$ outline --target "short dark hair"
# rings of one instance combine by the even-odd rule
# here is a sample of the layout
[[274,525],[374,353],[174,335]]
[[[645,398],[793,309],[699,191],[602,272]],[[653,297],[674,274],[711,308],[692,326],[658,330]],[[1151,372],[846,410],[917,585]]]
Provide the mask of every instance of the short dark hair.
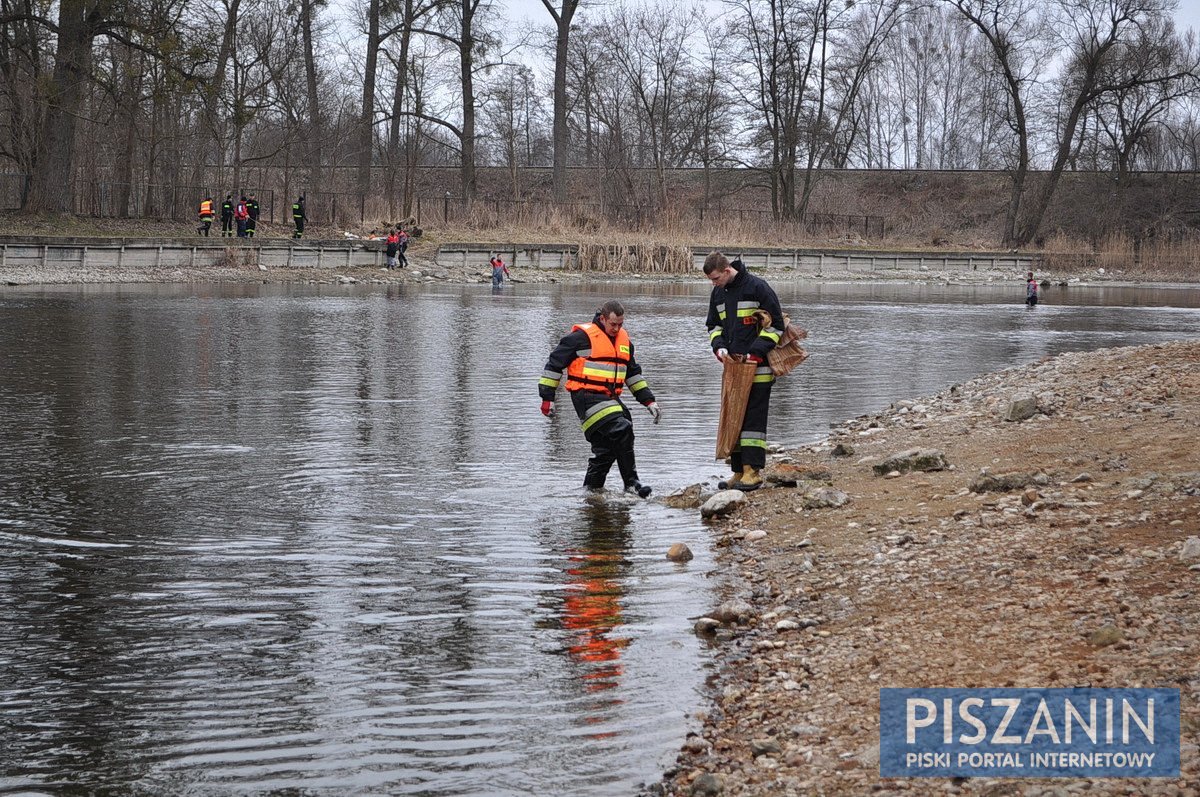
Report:
[[718,271],[722,271],[730,266],[730,262],[724,254],[718,251],[713,251],[706,257],[703,268],[703,272],[708,276]]
[[600,306],[597,312],[602,317],[606,317],[609,315],[625,316],[625,310],[622,304],[616,300],[609,300]]

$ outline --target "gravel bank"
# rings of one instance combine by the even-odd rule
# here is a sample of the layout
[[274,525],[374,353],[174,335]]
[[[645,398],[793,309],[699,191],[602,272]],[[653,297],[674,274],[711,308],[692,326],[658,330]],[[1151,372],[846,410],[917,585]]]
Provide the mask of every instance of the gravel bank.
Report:
[[[720,627],[713,699],[671,770],[646,793],[678,795],[939,794],[1022,795],[1111,794],[1198,795],[1200,779],[1200,541],[1186,542],[1200,534],[1200,341],[1064,355],[982,377],[935,395],[846,423],[819,445],[782,454],[780,471],[818,480],[758,492],[712,527],[731,579],[725,596],[745,618]],[[1083,687],[1174,687],[1182,692],[1182,775],[1179,779],[880,780],[878,716],[880,687]],[[913,448],[939,451],[949,468],[901,473],[894,463],[877,469],[890,456]],[[805,508],[826,503],[813,497],[840,493],[849,499],[841,508]]]

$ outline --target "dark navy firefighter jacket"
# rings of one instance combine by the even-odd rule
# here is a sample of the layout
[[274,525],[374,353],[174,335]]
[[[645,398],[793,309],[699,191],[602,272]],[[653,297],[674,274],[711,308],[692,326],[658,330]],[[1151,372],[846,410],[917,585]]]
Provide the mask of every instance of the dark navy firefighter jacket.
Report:
[[[775,292],[766,281],[750,273],[740,259],[730,263],[739,274],[727,286],[712,288],[706,324],[713,353],[724,347],[731,354],[755,355],[765,361],[767,353],[776,346],[784,329],[783,312]],[[760,330],[753,312],[759,309],[767,311],[773,320],[770,327]]]

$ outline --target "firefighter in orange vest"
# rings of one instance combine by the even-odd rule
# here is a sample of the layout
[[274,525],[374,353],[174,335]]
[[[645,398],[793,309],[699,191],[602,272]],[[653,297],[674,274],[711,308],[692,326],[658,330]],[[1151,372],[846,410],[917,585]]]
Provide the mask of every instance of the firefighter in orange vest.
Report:
[[628,386],[636,400],[647,408],[657,425],[661,412],[634,356],[634,348],[623,327],[625,312],[621,304],[613,299],[601,306],[590,324],[575,325],[550,354],[538,386],[543,416],[554,417],[555,394],[565,370],[567,376],[566,387],[581,423],[586,440],[591,444],[593,455],[589,460],[583,487],[593,491],[602,490],[611,465],[616,461],[626,491],[643,498],[648,497],[653,489],[640,483],[636,469],[632,417],[620,398],[623,388]]
[[208,237],[211,225],[215,217],[213,199],[209,195],[199,204],[199,217],[201,224],[197,229],[197,233]]

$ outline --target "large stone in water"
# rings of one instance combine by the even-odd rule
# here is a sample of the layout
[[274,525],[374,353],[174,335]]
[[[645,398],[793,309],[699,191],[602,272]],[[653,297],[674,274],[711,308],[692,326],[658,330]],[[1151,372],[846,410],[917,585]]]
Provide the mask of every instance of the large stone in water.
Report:
[[715,494],[701,506],[701,515],[706,518],[719,516],[727,514],[748,500],[744,492],[737,490],[724,490]]
[[684,562],[692,560],[694,556],[688,545],[681,543],[676,543],[671,545],[666,554],[666,558],[671,561],[678,562]]
[[732,624],[744,621],[755,614],[753,607],[746,601],[735,599],[723,603],[712,613],[711,617],[725,624]]

